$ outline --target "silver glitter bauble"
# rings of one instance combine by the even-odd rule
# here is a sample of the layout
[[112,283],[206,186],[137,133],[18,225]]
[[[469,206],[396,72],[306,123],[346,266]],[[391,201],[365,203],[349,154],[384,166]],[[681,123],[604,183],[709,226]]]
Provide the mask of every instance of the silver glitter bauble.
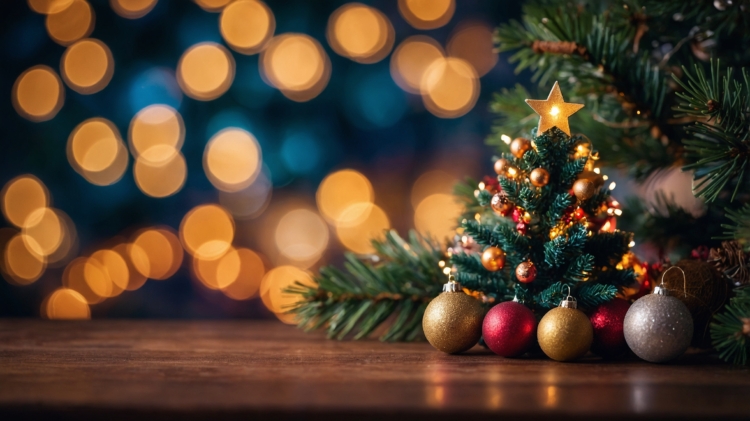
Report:
[[693,321],[690,313],[686,306],[677,298],[666,295],[666,291],[657,287],[654,293],[644,296],[633,303],[626,314],[624,321],[624,336],[629,347],[637,356],[647,361],[657,363],[670,361],[682,355],[687,349],[690,344],[693,333]]

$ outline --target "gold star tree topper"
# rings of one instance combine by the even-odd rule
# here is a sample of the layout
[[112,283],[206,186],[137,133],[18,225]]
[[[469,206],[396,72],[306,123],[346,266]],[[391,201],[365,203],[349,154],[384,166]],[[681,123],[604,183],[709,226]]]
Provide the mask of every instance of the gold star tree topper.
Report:
[[546,100],[537,100],[525,99],[526,103],[540,116],[540,119],[537,134],[541,134],[555,126],[565,133],[569,136],[571,135],[568,120],[570,116],[585,106],[583,104],[569,103],[565,103],[557,81],[555,82],[549,95]]

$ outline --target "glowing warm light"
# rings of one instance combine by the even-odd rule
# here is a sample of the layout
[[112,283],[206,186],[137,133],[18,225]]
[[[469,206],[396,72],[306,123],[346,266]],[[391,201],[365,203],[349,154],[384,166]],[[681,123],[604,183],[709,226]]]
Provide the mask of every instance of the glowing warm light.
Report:
[[406,21],[414,27],[418,29],[432,29],[440,27],[449,22],[455,11],[455,4],[454,0],[399,0],[398,5],[399,11]]
[[272,184],[266,175],[261,171],[253,183],[248,187],[242,190],[235,192],[219,191],[219,202],[225,208],[237,219],[252,219],[262,214],[270,202],[272,191]]
[[174,158],[179,152],[183,144],[185,134],[184,123],[180,114],[173,108],[167,105],[155,104],[144,108],[137,113],[131,121],[129,129],[129,146],[134,157],[140,158],[153,164],[162,164]]
[[396,49],[391,57],[390,67],[392,76],[395,82],[403,89],[408,92],[415,93],[419,93],[421,81],[425,72],[434,61],[444,58],[444,51],[438,42],[428,36],[418,35],[405,39]]
[[[414,209],[427,197],[434,194],[451,194],[454,186],[457,181],[456,177],[442,170],[433,170],[424,173],[413,183],[411,194],[411,203]],[[484,187],[478,187],[481,189]]]
[[48,267],[59,267],[58,265],[66,263],[77,252],[78,240],[77,231],[73,222],[69,216],[59,209],[51,209],[55,214],[60,222],[61,232],[61,241],[57,247],[56,250],[46,257],[47,261]]
[[229,254],[236,254],[240,262],[239,272],[235,281],[221,289],[226,296],[235,300],[246,300],[253,297],[258,293],[262,279],[265,274],[265,269],[263,261],[259,255],[248,249],[242,248],[231,251]]
[[458,218],[462,212],[462,208],[455,200],[454,196],[449,194],[433,194],[422,200],[416,208],[414,218],[416,230],[424,235],[429,235],[440,241],[446,238],[452,237],[455,233]]
[[234,192],[244,189],[251,185],[260,171],[262,162],[260,146],[254,136],[246,131],[238,128],[229,128],[221,131],[212,137],[206,146],[204,154],[204,169],[208,178],[216,188],[223,191]]
[[196,4],[197,4],[202,8],[207,11],[212,12],[219,12],[233,0],[194,0]]
[[323,219],[314,212],[306,209],[295,209],[285,214],[280,220],[275,230],[275,242],[278,249],[283,256],[302,266],[310,265],[319,259],[328,244],[329,238],[328,228]]
[[87,36],[93,31],[94,25],[94,12],[90,5],[84,0],[73,0],[69,6],[55,13],[48,14],[45,22],[48,34],[54,41],[62,45],[67,45]]
[[16,235],[5,245],[4,262],[4,266],[7,273],[14,283],[20,285],[28,285],[40,278],[46,268],[46,260],[28,249],[21,235]]
[[554,117],[558,115],[559,115],[560,111],[558,107],[556,106],[552,106],[550,110],[550,115],[552,115]]
[[70,6],[73,2],[73,0],[28,0],[29,7],[34,11],[41,14],[47,14],[56,13],[61,11]]
[[218,205],[202,205],[192,209],[183,219],[180,226],[180,239],[187,252],[197,258],[204,259],[217,259],[229,250],[234,236],[234,222],[228,212]]
[[16,177],[5,184],[2,193],[2,212],[8,222],[18,227],[23,227],[29,215],[41,208],[46,208],[49,204],[49,194],[43,183],[37,178],[29,174]]
[[[93,253],[87,261],[84,270],[84,276],[94,271],[94,276],[99,276],[103,278],[95,284],[100,285],[107,284],[106,291],[109,295],[102,295],[108,297],[113,297],[121,293],[129,286],[130,276],[128,266],[126,261],[121,254],[112,250],[105,249]],[[99,292],[93,286],[87,276],[87,281],[95,292]]]
[[293,286],[296,282],[310,286],[316,286],[316,283],[308,272],[293,266],[281,266],[273,269],[266,273],[262,280],[260,289],[262,301],[267,308],[275,313],[281,313],[286,311],[301,299],[299,295],[286,293],[283,291],[287,288]]
[[39,208],[30,214],[27,218],[24,224],[21,237],[29,251],[38,256],[42,256],[46,257],[55,252],[62,242],[64,233],[63,224],[55,211],[49,208]]
[[394,29],[387,17],[376,9],[360,3],[349,3],[337,9],[331,16],[328,23],[327,36],[328,42],[336,53],[361,63],[374,63],[383,59],[392,49],[395,36]]
[[476,72],[470,64],[461,59],[449,57],[449,58],[437,60],[426,70],[420,86],[425,107],[436,116],[443,118],[455,118],[463,115],[473,108],[477,100],[479,92],[479,83]]
[[144,16],[150,12],[155,6],[158,0],[110,0],[110,5],[112,8],[119,16],[130,19],[136,19]]
[[[336,233],[339,240],[347,249],[359,254],[372,253],[375,251],[372,245],[372,240],[377,239],[382,239],[385,231],[390,228],[390,222],[385,212],[377,205],[360,203],[351,206],[350,209],[357,214],[364,213],[357,207],[366,206],[370,208],[366,213],[367,217],[360,223],[356,225],[344,226],[340,225],[336,227]],[[346,209],[343,214],[346,215]]]
[[609,190],[614,190],[616,187],[616,181],[615,183],[614,181],[609,184]]
[[320,44],[309,35],[289,33],[274,37],[270,42],[267,48],[262,52],[260,57],[262,74],[269,83],[278,89],[288,98],[298,102],[307,101],[317,96],[326,86],[330,77],[330,60]]
[[220,17],[219,26],[223,38],[232,49],[240,53],[249,55],[258,53],[265,47],[275,31],[275,19],[273,13],[265,3],[255,0],[237,0],[225,7]]
[[235,248],[230,248],[224,255],[217,259],[210,260],[198,259],[193,259],[194,271],[199,280],[207,287],[213,290],[227,288],[239,278],[242,263],[239,254]]
[[127,152],[119,133],[114,124],[104,118],[94,118],[85,121],[77,126],[68,138],[67,150],[68,160],[71,166],[88,181],[96,185],[110,185],[120,180],[127,168],[128,159]]
[[133,168],[133,173],[135,181],[139,189],[145,194],[152,197],[162,198],[170,196],[178,192],[184,185],[187,175],[187,166],[184,156],[179,152],[167,161],[159,164],[155,164],[141,157],[137,159]]
[[[64,287],[74,290],[83,296],[85,300],[88,304],[95,304],[103,301],[106,297],[99,295],[92,290],[87,281],[85,271],[86,265],[88,261],[88,257],[78,257],[70,262],[65,268],[62,281]],[[89,269],[89,275],[91,275],[91,269]]]
[[114,63],[110,49],[101,41],[89,38],[81,40],[69,46],[62,57],[61,64],[62,78],[69,87],[80,94],[90,94],[101,91],[110,81],[114,72]]
[[50,319],[57,320],[70,320],[91,319],[90,309],[84,297],[79,293],[74,290],[66,288],[59,288],[52,293],[46,300],[45,316]]
[[60,79],[53,69],[40,65],[28,69],[17,78],[12,89],[12,99],[15,110],[23,117],[29,120],[37,122],[46,121],[54,118],[63,105],[64,99],[64,90]]
[[182,263],[183,259],[183,251],[179,240],[173,232],[165,228],[159,229],[150,229],[142,231],[137,234],[132,242],[127,248],[129,256],[135,270],[144,277],[159,280],[163,280],[172,276],[178,270]]
[[221,45],[211,42],[204,42],[191,47],[181,56],[177,69],[177,79],[180,86],[185,93],[192,98],[205,101],[216,99],[227,91],[234,79],[235,65],[234,60],[229,52]]
[[632,248],[633,247],[634,247],[636,243],[634,242],[636,241],[630,241],[628,245],[628,247]]
[[472,65],[480,77],[486,74],[496,65],[498,58],[498,53],[494,51],[493,34],[492,28],[483,23],[475,22],[469,22],[467,23],[462,23],[456,31],[451,36],[447,46],[447,51],[450,56],[460,58],[465,60]]
[[[349,169],[344,169],[328,175],[320,184],[316,194],[317,206],[323,216],[331,223],[355,225],[365,219],[371,208],[367,207],[362,207],[350,209],[351,206],[360,203],[371,204],[375,198],[371,183],[362,173]],[[362,212],[359,214],[352,212],[356,209]]]
[[[133,291],[138,289],[144,285],[148,278],[140,273],[134,265],[130,256],[132,244],[126,243],[122,243],[112,247],[112,250],[121,256],[126,265],[128,277],[127,284],[124,290]],[[181,246],[178,241],[178,248],[180,248],[180,255],[181,253]]]
[[510,144],[511,140],[512,140],[510,136],[503,134],[502,136],[501,134],[501,139],[504,143],[509,144]]

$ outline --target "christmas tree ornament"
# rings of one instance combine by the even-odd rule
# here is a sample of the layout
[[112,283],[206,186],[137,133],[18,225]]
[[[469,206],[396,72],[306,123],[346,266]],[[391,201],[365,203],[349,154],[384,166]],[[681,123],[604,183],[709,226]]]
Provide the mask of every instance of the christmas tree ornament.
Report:
[[514,208],[514,206],[507,197],[507,196],[503,191],[492,196],[490,203],[491,208],[497,213],[502,216],[507,216]]
[[424,313],[422,320],[422,325],[425,336],[429,343],[436,349],[449,354],[459,353],[467,350],[477,344],[481,336],[484,310],[480,301],[464,293],[460,284],[456,282],[454,276],[450,275],[448,283],[444,284],[442,293],[430,301]]
[[490,246],[484,250],[481,256],[481,262],[485,269],[489,271],[494,272],[500,270],[504,267],[506,258],[505,253],[502,249],[494,246]]
[[525,235],[526,234],[528,229],[527,224],[523,222],[519,222],[516,226],[516,230],[520,233]]
[[503,158],[499,158],[501,159],[496,160],[494,164],[494,171],[499,175],[504,175],[509,167],[510,163],[507,159]]
[[482,329],[482,336],[487,346],[495,353],[504,357],[516,357],[522,355],[532,347],[536,336],[537,322],[532,310],[514,300],[500,303],[491,308],[484,318]]
[[586,179],[579,179],[574,182],[573,187],[573,194],[577,197],[579,201],[585,201],[593,197],[596,192],[595,185],[593,181]]
[[571,361],[584,356],[589,350],[593,341],[593,329],[588,317],[577,308],[577,301],[570,294],[570,286],[565,285],[568,289],[567,297],[560,302],[559,307],[553,309],[546,313],[539,323],[537,333],[538,342],[543,352],[550,358],[557,361]]
[[564,102],[564,100],[557,81],[556,81],[547,99],[545,100],[537,100],[525,99],[526,102],[540,117],[537,134],[541,134],[554,127],[556,127],[569,136],[571,135],[568,120],[570,116],[585,106],[583,104],[569,103]]
[[601,189],[604,185],[605,181],[603,175],[594,171],[589,171],[587,170],[582,172],[578,175],[578,179],[584,179],[591,180],[594,184],[596,190]]
[[[646,295],[634,302],[626,313],[623,326],[625,339],[631,350],[640,358],[650,362],[658,363],[670,361],[682,355],[687,349],[690,344],[693,334],[693,320],[687,307],[678,299],[670,295],[664,284],[664,273],[660,285],[655,288],[652,294]],[[676,266],[671,266],[665,273],[675,268],[683,272],[685,286],[687,281],[683,270]]]
[[[701,260],[690,260],[686,259],[678,262],[674,265],[682,270],[685,275],[684,282],[684,294],[676,294],[675,297],[685,305],[691,314],[694,328],[692,346],[703,348],[709,348],[711,344],[710,330],[709,326],[715,313],[719,311],[728,300],[730,292],[730,286],[712,264]],[[670,273],[666,271],[662,277],[663,282],[669,289],[678,290],[683,281],[676,271]]]
[[519,282],[524,283],[529,283],[533,282],[536,278],[537,274],[537,269],[533,262],[529,261],[524,261],[519,264],[516,268],[515,273],[517,278]]
[[550,176],[548,171],[543,168],[537,168],[532,170],[529,177],[531,184],[537,187],[542,187],[547,185],[549,181]]
[[531,149],[531,140],[524,138],[515,138],[510,144],[510,150],[511,154],[517,158],[521,159],[527,150]]
[[615,299],[599,305],[589,314],[589,319],[593,328],[593,333],[594,337],[591,351],[598,355],[607,358],[614,358],[622,355],[628,350],[624,335],[624,318],[630,306],[629,302],[620,298]]

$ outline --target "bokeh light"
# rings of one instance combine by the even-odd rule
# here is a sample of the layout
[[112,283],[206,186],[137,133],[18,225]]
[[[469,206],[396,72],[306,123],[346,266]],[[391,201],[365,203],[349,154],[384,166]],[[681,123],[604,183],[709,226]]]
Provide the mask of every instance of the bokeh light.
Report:
[[68,139],[67,148],[67,155],[70,166],[88,181],[96,185],[110,185],[121,179],[127,169],[128,159],[127,151],[116,127],[112,122],[102,118],[92,118],[81,123],[74,129]]
[[234,59],[224,46],[211,42],[204,42],[191,47],[181,56],[177,69],[177,80],[184,93],[194,99],[205,101],[216,99],[227,91],[234,79],[235,67]]
[[46,269],[46,259],[42,256],[36,254],[28,249],[21,235],[17,235],[12,237],[5,247],[4,258],[4,264],[5,270],[12,283],[19,285],[28,285],[39,279]]
[[262,165],[261,150],[257,141],[253,135],[246,131],[238,128],[227,128],[214,135],[206,145],[203,162],[204,169],[207,177],[216,188],[223,191],[234,192],[244,189],[251,185],[259,173]]
[[380,61],[390,53],[395,39],[395,33],[392,25],[386,16],[376,9],[360,3],[349,3],[335,10],[329,19],[326,37],[330,45],[335,52],[340,55],[361,63],[374,63]]
[[276,246],[282,256],[294,262],[297,266],[307,267],[316,262],[321,256],[328,244],[329,238],[329,230],[323,219],[316,213],[307,209],[294,209],[283,215],[277,224],[274,235]]
[[[264,304],[268,309],[277,314],[285,312],[302,298],[298,295],[290,294],[283,291],[297,282],[307,286],[317,286],[309,272],[293,266],[286,265],[277,267],[266,273],[262,280],[260,290],[262,299]],[[282,321],[288,321],[288,319],[282,318]]]
[[248,187],[242,190],[234,192],[219,191],[219,201],[222,206],[230,212],[235,219],[244,220],[251,219],[257,217],[267,208],[271,198],[272,192],[272,184],[267,175],[262,170],[253,183]]
[[180,114],[172,107],[162,104],[155,104],[142,109],[132,119],[129,128],[129,145],[131,152],[135,158],[139,158],[154,164],[163,164],[174,158],[182,147],[185,134],[184,123]]
[[183,251],[178,238],[171,230],[164,228],[158,229],[149,229],[138,232],[135,236],[132,242],[128,247],[128,253],[134,268],[144,277],[157,280],[163,280],[172,276],[179,268],[182,264],[183,258]]
[[84,0],[73,0],[68,6],[61,10],[47,15],[45,24],[49,35],[54,41],[62,45],[67,45],[87,36],[93,31],[95,17],[94,12],[90,5]]
[[233,0],[194,0],[200,7],[206,11],[211,12],[219,12]]
[[117,296],[123,292],[129,283],[128,267],[123,257],[117,252],[110,250],[99,250],[94,253],[85,261],[83,270],[84,278],[91,291],[103,298],[111,298]]
[[434,61],[425,72],[420,85],[424,104],[427,109],[436,116],[443,118],[454,118],[462,116],[472,109],[476,103],[479,93],[479,82],[476,72],[470,64],[464,60],[452,57]]
[[6,220],[17,227],[23,227],[29,215],[41,208],[46,208],[50,202],[49,194],[46,187],[39,179],[34,176],[29,174],[25,174],[17,177],[6,183],[2,191],[2,211]]
[[369,211],[373,208],[365,206],[351,207],[360,203],[369,204],[373,203],[374,193],[371,183],[362,173],[349,169],[344,169],[328,175],[319,185],[316,195],[317,206],[323,216],[330,222],[336,225],[357,225],[367,218]]
[[210,204],[194,207],[183,219],[180,226],[180,239],[186,251],[196,258],[209,260],[219,258],[229,250],[235,234],[234,221],[226,210],[217,205]]
[[159,198],[167,197],[175,194],[184,186],[187,176],[187,165],[184,157],[180,151],[165,162],[154,163],[140,156],[136,161],[133,168],[133,173],[136,184],[143,193],[149,196]]
[[69,261],[78,252],[78,239],[77,230],[71,218],[64,212],[58,209],[51,209],[55,214],[60,222],[61,232],[61,241],[56,250],[46,257],[48,267],[60,267]]
[[415,93],[420,93],[420,85],[425,72],[434,61],[444,58],[444,51],[438,42],[427,36],[417,35],[405,39],[396,49],[392,55],[390,63],[391,74],[395,82],[403,89],[408,92]]
[[[89,257],[78,257],[70,262],[66,267],[63,273],[62,283],[64,287],[74,290],[83,296],[85,300],[88,304],[94,304],[102,302],[106,297],[96,294],[87,281],[85,270]],[[102,289],[102,287],[97,287],[97,289]],[[91,268],[89,271],[91,276]],[[91,282],[95,281],[93,278]]]
[[38,208],[29,215],[24,224],[21,237],[25,245],[33,255],[47,257],[56,251],[62,242],[65,232],[62,222],[53,209],[47,208]]
[[451,194],[455,185],[459,181],[456,177],[442,170],[433,170],[423,173],[414,183],[411,192],[411,204],[415,210],[421,201],[433,194],[443,193],[444,194]]
[[320,44],[309,35],[289,33],[274,37],[262,53],[260,58],[262,74],[269,83],[278,89],[288,98],[298,102],[305,102],[317,96],[326,86],[330,77],[330,60]]
[[273,35],[276,23],[273,13],[265,3],[255,0],[236,0],[224,8],[220,17],[219,26],[223,38],[232,49],[240,53],[249,55],[258,53],[265,47]]
[[204,259],[193,259],[193,265],[195,274],[198,278],[207,288],[215,290],[219,289],[223,290],[228,288],[247,273],[242,273],[243,260],[242,258],[245,252],[241,253],[236,249],[231,246],[226,253],[217,259],[208,260]]
[[[336,226],[336,232],[338,240],[348,249],[359,254],[372,253],[375,251],[371,242],[375,239],[383,239],[385,230],[390,229],[390,222],[388,217],[382,209],[374,204],[358,203],[347,208],[343,213],[343,218],[348,220],[347,213],[351,212],[357,215],[367,214],[365,219],[356,224],[340,224]],[[362,207],[367,207],[368,209],[363,211]]]
[[235,300],[246,300],[251,298],[258,294],[263,276],[265,275],[265,266],[261,257],[251,250],[244,248],[240,248],[231,251],[227,254],[236,254],[240,263],[239,270],[235,281],[220,289],[227,296]]
[[74,0],[28,0],[29,7],[34,11],[41,14],[48,14],[60,12],[72,4]]
[[453,195],[439,193],[428,196],[416,206],[414,219],[415,227],[418,232],[424,235],[428,235],[440,241],[450,238],[454,235],[457,224],[457,219],[462,212],[462,208]]
[[47,66],[39,65],[28,69],[17,78],[13,87],[12,102],[19,115],[31,121],[39,122],[53,119],[64,104],[64,91],[62,82],[56,72]]
[[155,6],[158,0],[110,0],[110,5],[112,8],[119,16],[130,19],[136,19],[144,16],[150,12]]
[[492,29],[489,25],[479,22],[462,22],[451,36],[448,42],[447,47],[448,54],[453,57],[461,58],[472,65],[480,77],[486,74],[494,67],[498,60],[498,54],[494,49],[494,44],[492,39],[493,33]]
[[76,42],[68,47],[62,57],[61,64],[61,70],[62,78],[69,87],[80,94],[90,94],[98,92],[105,88],[112,78],[114,71],[114,61],[110,49],[102,42],[96,39],[88,38]]
[[59,320],[70,320],[91,319],[90,309],[85,299],[81,294],[74,290],[66,288],[59,288],[52,293],[46,300],[46,305],[44,310],[44,314],[48,319]]
[[398,0],[399,11],[404,18],[409,24],[418,29],[432,29],[441,27],[448,23],[453,16],[455,9],[455,0]]
[[[145,284],[148,278],[140,273],[137,269],[130,256],[132,244],[128,243],[120,243],[110,249],[119,254],[126,263],[128,272],[128,282],[125,288],[126,290],[131,291],[137,290]],[[181,247],[178,242],[178,247],[180,247],[180,255],[182,254]],[[150,262],[149,264],[149,271],[150,269]]]

